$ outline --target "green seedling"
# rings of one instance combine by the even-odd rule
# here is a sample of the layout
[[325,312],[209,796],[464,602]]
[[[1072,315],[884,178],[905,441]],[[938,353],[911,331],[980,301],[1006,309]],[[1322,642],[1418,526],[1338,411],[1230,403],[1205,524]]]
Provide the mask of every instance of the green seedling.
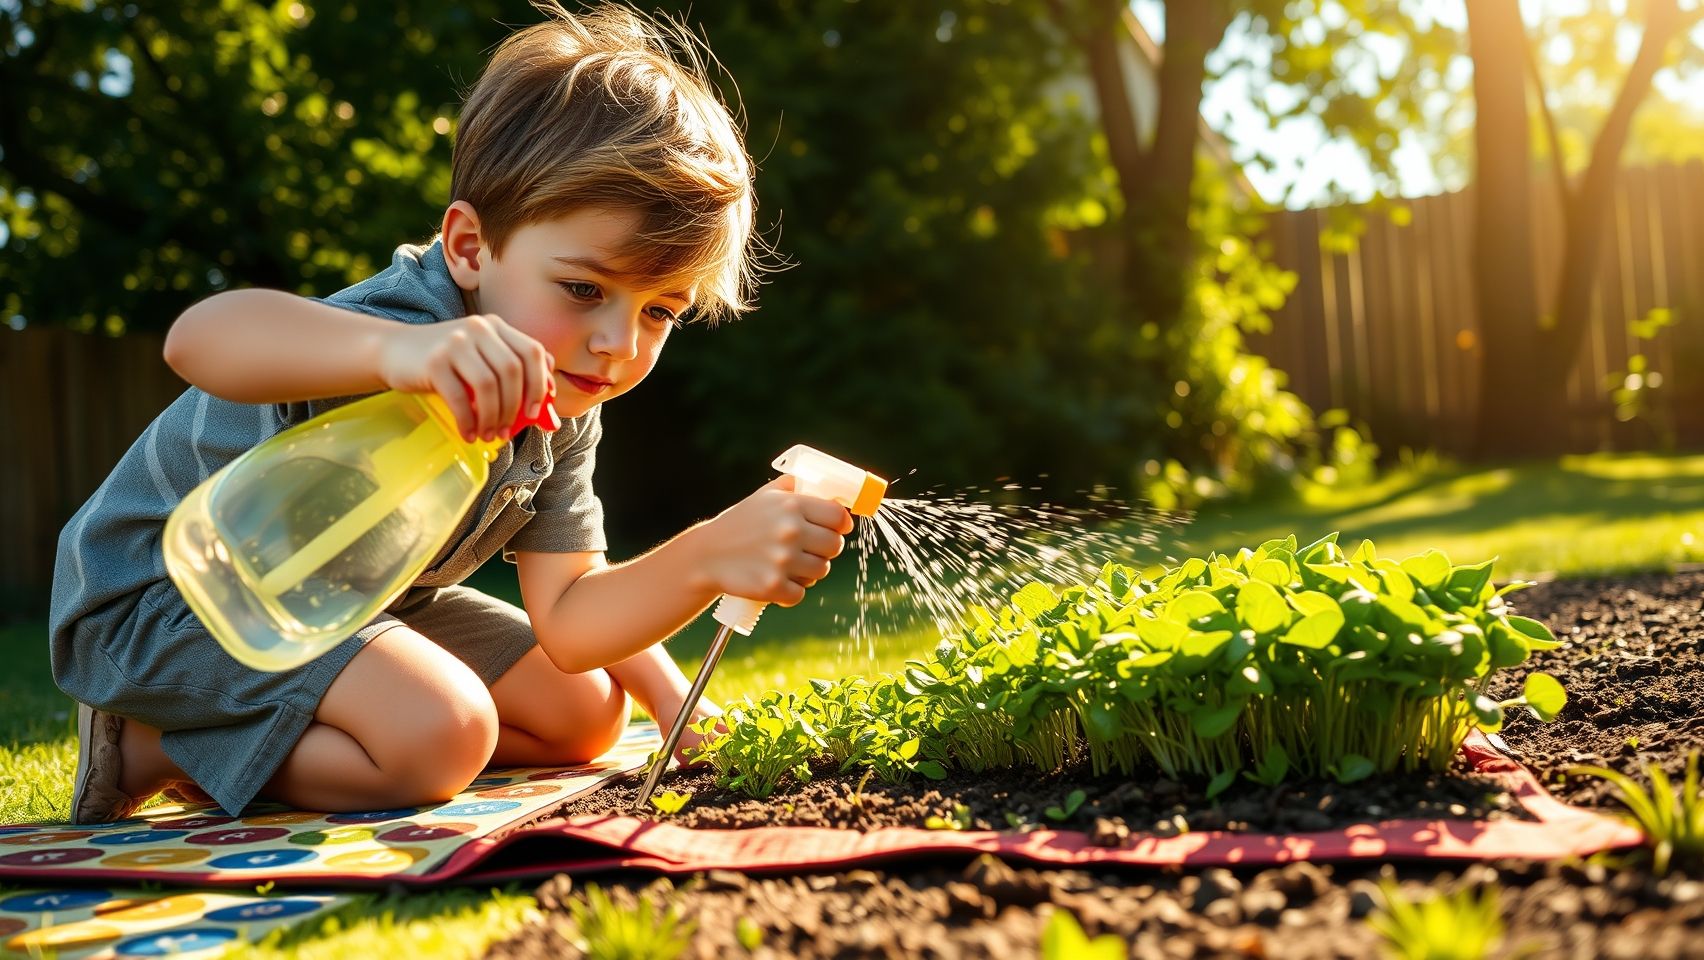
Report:
[[1678,790],[1660,765],[1653,762],[1645,767],[1652,788],[1648,791],[1636,781],[1622,773],[1602,767],[1582,766],[1570,768],[1569,773],[1595,776],[1612,783],[1629,812],[1629,819],[1644,833],[1651,852],[1653,874],[1664,875],[1675,864],[1690,868],[1704,865],[1704,793],[1700,789],[1699,754],[1695,749],[1688,752],[1684,776]]
[[1009,827],[1014,830],[1021,831],[1028,830],[1032,823],[1026,818],[1019,814],[1013,811],[1004,811],[1003,816]]
[[671,815],[680,811],[694,795],[691,791],[679,792],[668,790],[655,793],[648,799],[651,805],[664,815]]
[[1502,940],[1503,928],[1496,889],[1488,887],[1477,895],[1469,888],[1451,894],[1429,893],[1416,900],[1407,899],[1393,881],[1385,880],[1380,885],[1384,904],[1365,921],[1382,939],[1386,955],[1401,960],[1485,960]]
[[925,828],[933,830],[948,830],[961,831],[969,829],[972,824],[972,812],[970,806],[955,802],[950,817],[942,817],[938,815],[931,815],[925,821]]
[[694,921],[683,920],[675,906],[660,910],[647,893],[641,894],[633,905],[618,904],[600,887],[591,884],[582,895],[570,899],[568,907],[576,929],[575,945],[588,956],[614,960],[674,960],[687,950],[697,926]]
[[1068,794],[1062,805],[1054,805],[1047,807],[1044,811],[1044,815],[1057,822],[1062,822],[1070,818],[1082,805],[1086,799],[1086,792],[1080,789],[1075,789]]
[[748,917],[741,917],[736,924],[736,939],[748,953],[754,952],[763,944],[764,934],[762,928]]
[[1062,908],[1055,908],[1043,932],[1040,955],[1046,960],[1123,960],[1128,950],[1117,934],[1105,934],[1090,940],[1073,914]]

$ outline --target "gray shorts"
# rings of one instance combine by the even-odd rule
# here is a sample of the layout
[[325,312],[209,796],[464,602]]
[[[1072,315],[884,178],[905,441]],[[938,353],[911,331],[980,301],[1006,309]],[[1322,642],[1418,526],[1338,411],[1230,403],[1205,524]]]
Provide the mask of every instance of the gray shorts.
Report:
[[99,609],[77,623],[81,652],[55,676],[61,688],[79,702],[161,729],[163,751],[230,814],[240,813],[270,779],[307,728],[333,680],[367,642],[390,628],[405,624],[465,662],[489,687],[537,643],[527,616],[520,608],[465,586],[413,587],[363,629],[311,662],[280,672],[257,671],[234,660],[205,630],[168,579],[149,586],[135,603]]

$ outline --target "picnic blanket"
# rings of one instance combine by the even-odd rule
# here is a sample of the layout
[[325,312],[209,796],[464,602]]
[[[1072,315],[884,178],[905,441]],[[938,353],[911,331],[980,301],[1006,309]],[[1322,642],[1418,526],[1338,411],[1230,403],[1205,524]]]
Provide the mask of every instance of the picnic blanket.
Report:
[[[208,808],[159,808],[122,824],[73,828],[60,824],[0,826],[0,880],[29,883],[33,888],[0,900],[0,948],[52,947],[65,957],[74,946],[116,957],[157,956],[171,949],[220,951],[248,917],[250,931],[307,919],[339,902],[323,887],[492,883],[547,875],[632,868],[674,874],[716,869],[779,873],[834,869],[885,861],[991,854],[1045,866],[1256,866],[1288,862],[1403,859],[1474,860],[1501,858],[1554,859],[1637,845],[1643,836],[1622,820],[1560,802],[1528,771],[1476,732],[1461,748],[1475,770],[1502,783],[1528,819],[1404,819],[1298,834],[1204,831],[1168,837],[1136,834],[1117,846],[1096,846],[1081,830],[965,831],[884,828],[865,830],[800,827],[697,829],[623,815],[582,816],[533,825],[564,802],[638,769],[661,741],[654,723],[633,724],[616,748],[595,763],[576,768],[493,770],[447,804],[349,815],[266,809],[237,819]],[[144,898],[115,889],[44,889],[78,879],[251,888],[256,884],[309,885],[320,892],[273,898],[198,893]]]

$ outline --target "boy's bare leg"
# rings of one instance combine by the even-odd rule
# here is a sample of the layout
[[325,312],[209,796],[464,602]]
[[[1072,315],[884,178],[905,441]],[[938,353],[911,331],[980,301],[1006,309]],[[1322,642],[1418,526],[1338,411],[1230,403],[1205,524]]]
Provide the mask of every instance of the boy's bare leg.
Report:
[[575,675],[558,671],[540,647],[535,646],[490,687],[501,725],[492,762],[497,765],[530,766],[570,765],[587,762],[601,755],[619,740],[630,713],[630,700],[620,684],[603,668]]
[[367,810],[445,801],[467,786],[487,764],[498,738],[497,710],[480,678],[456,657],[409,628],[397,625],[374,638],[342,670],[317,708],[314,720],[262,793],[301,809],[333,811]]
[[135,720],[125,719],[120,729],[121,766],[118,787],[127,796],[142,798],[150,797],[170,785],[191,779],[164,752],[160,745],[161,731]]

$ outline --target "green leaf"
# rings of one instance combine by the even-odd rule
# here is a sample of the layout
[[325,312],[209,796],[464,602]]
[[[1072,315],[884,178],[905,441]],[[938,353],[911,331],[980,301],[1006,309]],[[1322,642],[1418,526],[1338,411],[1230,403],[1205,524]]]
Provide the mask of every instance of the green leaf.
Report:
[[1553,720],[1566,704],[1567,700],[1566,692],[1561,683],[1547,674],[1539,673],[1532,673],[1527,676],[1524,686],[1524,697],[1529,711],[1540,720],[1547,722]]
[[1289,770],[1290,762],[1287,753],[1281,745],[1274,743],[1268,746],[1252,777],[1258,782],[1270,786],[1274,786],[1283,781]]
[[692,791],[680,792],[667,790],[658,793],[654,793],[649,797],[649,801],[657,810],[666,815],[674,814],[683,808],[693,795]]
[[932,780],[941,780],[946,776],[947,770],[940,762],[933,760],[919,761],[915,766],[915,770],[926,778]]
[[1028,619],[1033,621],[1043,615],[1049,613],[1058,606],[1060,598],[1051,588],[1044,584],[1032,582],[1021,589],[1012,598],[1011,603]]
[[1289,624],[1290,611],[1276,588],[1265,580],[1251,580],[1239,589],[1236,602],[1238,618],[1257,633],[1266,634]]
[[1450,573],[1446,587],[1447,591],[1455,594],[1466,602],[1476,602],[1478,598],[1489,582],[1492,574],[1494,559],[1476,565],[1457,567]]
[[1067,909],[1055,908],[1043,933],[1041,945],[1041,957],[1045,960],[1122,960],[1127,954],[1126,945],[1114,934],[1105,934],[1090,941],[1073,915]]
[[1333,608],[1308,615],[1289,630],[1282,638],[1283,643],[1314,649],[1323,649],[1333,641],[1344,624],[1344,617],[1341,610]]
[[1051,805],[1043,811],[1044,815],[1057,822],[1061,822],[1070,818],[1082,805],[1086,799],[1086,792],[1080,789],[1075,789],[1066,797],[1063,806]]
[[1509,626],[1522,634],[1526,639],[1530,649],[1535,650],[1553,649],[1561,644],[1546,625],[1539,621],[1523,616],[1509,615],[1505,619]]
[[1502,622],[1492,622],[1486,637],[1490,655],[1489,666],[1491,671],[1517,665],[1525,661],[1529,655],[1527,641],[1524,634],[1520,634]]
[[1339,602],[1330,595],[1317,591],[1302,591],[1290,595],[1289,602],[1297,610],[1305,616],[1328,610],[1339,610]]
[[1355,753],[1349,753],[1342,756],[1337,763],[1328,768],[1328,772],[1341,783],[1346,784],[1353,783],[1366,778],[1374,772],[1375,767],[1372,761],[1366,757]]
[[748,917],[741,916],[736,926],[736,938],[742,947],[748,952],[754,952],[763,944],[764,934],[762,928]]
[[1117,713],[1104,703],[1093,702],[1088,705],[1085,725],[1090,736],[1103,742],[1110,741],[1118,736],[1120,729]]
[[1166,605],[1163,618],[1175,623],[1189,624],[1201,618],[1226,611],[1223,605],[1211,592],[1203,590],[1191,590],[1180,594]]
[[1290,582],[1292,574],[1290,565],[1284,561],[1269,557],[1255,563],[1251,574],[1254,578],[1271,584],[1275,586],[1285,586]]
[[1227,769],[1214,776],[1208,785],[1205,795],[1207,799],[1213,799],[1230,787],[1235,781],[1237,773],[1236,769]]
[[1211,708],[1197,709],[1190,714],[1191,727],[1197,735],[1203,739],[1212,739],[1222,735],[1231,729],[1244,709],[1244,704],[1238,701]]
[[1139,616],[1133,625],[1138,636],[1156,651],[1170,651],[1178,648],[1189,632],[1187,625],[1169,620],[1159,620]]
[[1400,561],[1400,566],[1420,584],[1428,588],[1434,588],[1443,585],[1451,573],[1451,564],[1446,554],[1434,549],[1419,555]]
[[1192,632],[1185,638],[1180,652],[1185,656],[1206,657],[1216,652],[1228,642],[1234,634],[1228,630],[1206,632]]

